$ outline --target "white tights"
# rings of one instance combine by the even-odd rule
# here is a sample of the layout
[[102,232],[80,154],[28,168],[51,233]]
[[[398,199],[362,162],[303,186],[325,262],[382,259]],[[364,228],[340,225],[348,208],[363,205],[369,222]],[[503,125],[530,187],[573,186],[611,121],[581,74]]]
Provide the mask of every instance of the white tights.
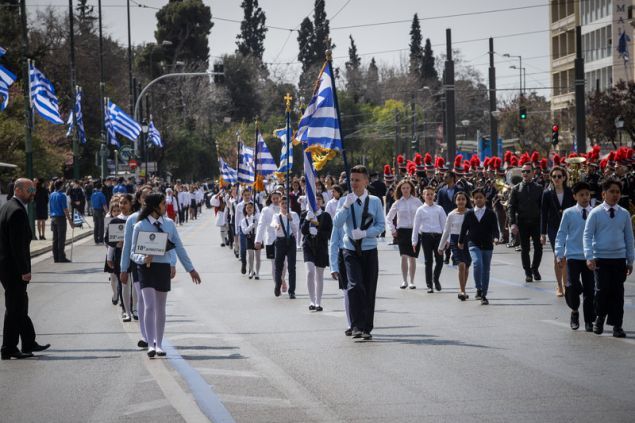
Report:
[[313,262],[305,262],[306,270],[306,274],[307,286],[311,303],[310,305],[321,306],[321,302],[323,291],[323,287],[324,267],[316,267]]
[[352,322],[351,324],[350,306],[349,301],[348,290],[343,288],[342,293],[343,291],[344,301],[344,306],[346,314],[348,326],[348,328],[351,328]]
[[113,297],[113,301],[117,299],[118,297],[118,280],[117,275],[113,272],[114,273],[110,273],[110,281],[113,294],[112,299]]
[[[125,284],[122,284],[122,295],[124,306],[124,310],[130,317],[133,310],[137,308],[138,294],[136,289],[132,289],[130,285],[131,278],[129,278],[129,282]],[[131,305],[131,293],[132,295],[132,308]]]
[[[137,311],[139,320],[139,324],[142,340],[148,342],[148,339],[146,330],[145,319],[144,320],[145,314],[145,309],[144,300],[139,282],[134,282],[133,284],[137,299]],[[130,277],[128,282],[130,284]]]
[[157,291],[153,288],[142,288],[142,294],[145,306],[144,320],[145,322],[145,328],[147,335],[147,341],[151,349],[153,341],[156,345],[156,348],[162,348],[162,341],[165,327],[166,315],[167,292],[163,292]]
[[261,263],[261,250],[247,250],[248,268],[248,272],[251,274],[254,270],[254,255],[255,257],[255,275],[259,275]]

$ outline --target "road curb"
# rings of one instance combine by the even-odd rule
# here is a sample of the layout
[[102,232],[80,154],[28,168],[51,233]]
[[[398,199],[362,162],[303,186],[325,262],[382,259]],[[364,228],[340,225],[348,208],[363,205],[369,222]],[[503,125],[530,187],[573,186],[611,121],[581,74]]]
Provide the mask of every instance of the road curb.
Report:
[[[65,245],[69,245],[80,240],[88,237],[93,235],[93,231],[90,231],[79,234],[71,239],[66,239]],[[43,247],[33,251],[31,251],[31,258],[33,258],[47,253],[52,251],[52,243],[46,247]]]

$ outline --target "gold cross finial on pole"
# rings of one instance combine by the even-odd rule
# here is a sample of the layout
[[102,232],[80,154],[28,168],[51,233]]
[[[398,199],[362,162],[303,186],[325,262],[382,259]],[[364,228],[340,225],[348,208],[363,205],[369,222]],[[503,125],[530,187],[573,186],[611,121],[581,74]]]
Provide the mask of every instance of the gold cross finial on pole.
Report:
[[291,110],[291,104],[293,97],[288,93],[287,93],[284,98],[286,107],[286,112],[290,112]]

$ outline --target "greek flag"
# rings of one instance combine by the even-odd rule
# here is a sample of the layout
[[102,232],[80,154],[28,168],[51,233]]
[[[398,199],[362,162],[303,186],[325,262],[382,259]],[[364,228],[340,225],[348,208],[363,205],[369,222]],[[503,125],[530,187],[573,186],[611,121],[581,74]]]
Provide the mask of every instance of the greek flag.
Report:
[[256,173],[263,176],[267,176],[277,171],[277,166],[260,132],[258,132],[257,143]]
[[0,57],[4,56],[6,54],[7,50],[2,47],[0,47]]
[[[104,122],[106,133],[106,143],[110,145],[114,145],[120,148],[120,144],[116,136],[112,121],[110,114],[110,109],[106,106],[104,109]],[[107,105],[110,103],[109,99],[105,98],[103,103]]]
[[113,102],[109,101],[108,106],[112,127],[115,132],[135,142],[141,133],[141,126],[132,118]]
[[30,98],[31,104],[43,119],[55,124],[64,124],[59,111],[59,104],[53,84],[46,78],[44,74],[33,65],[33,63],[29,63],[30,89]]
[[293,166],[293,149],[291,144],[289,144],[290,150],[290,155],[287,149],[287,132],[286,128],[282,128],[274,131],[274,136],[278,138],[282,141],[282,147],[280,161],[280,165],[277,171],[279,173],[287,173],[287,170],[291,170]]
[[254,149],[246,146],[241,142],[240,145],[238,173],[237,175],[239,183],[253,183],[255,174],[254,169]]
[[4,110],[7,107],[9,99],[9,88],[17,79],[15,75],[7,69],[4,66],[0,65],[0,97],[2,98],[2,102],[0,104],[0,111]]
[[75,112],[77,116],[75,120],[77,124],[77,128],[79,139],[82,144],[86,144],[86,136],[83,121],[83,116],[81,106],[82,91],[79,85],[76,89],[76,100],[74,108],[70,113],[67,123],[69,127],[66,136],[69,137],[71,136],[74,128],[74,119],[73,119]]
[[220,170],[221,176],[225,183],[236,183],[237,181],[237,175],[236,170],[232,168],[221,158],[219,158]]
[[155,146],[159,147],[163,147],[163,145],[160,133],[156,128],[154,125],[152,120],[151,120],[149,125],[148,134],[150,140]]
[[305,149],[304,154],[304,169],[306,185],[305,188],[306,192],[307,204],[312,213],[315,214],[319,208],[317,204],[316,193],[316,173],[313,166],[313,162],[311,152]]
[[619,37],[618,42],[617,50],[619,54],[619,57],[623,58],[624,62],[628,62],[630,58],[629,53],[629,49],[628,45],[631,40],[631,38],[627,35],[625,31],[622,31],[622,32]]
[[303,116],[299,124],[299,128],[295,136],[296,140],[302,142],[304,146],[314,153],[325,154],[329,154],[329,159],[333,158],[335,154],[334,151],[342,151],[342,144],[340,132],[340,125],[337,113],[337,106],[335,102],[334,89],[334,79],[331,65],[327,62],[323,68],[318,81],[318,87],[305,111]]

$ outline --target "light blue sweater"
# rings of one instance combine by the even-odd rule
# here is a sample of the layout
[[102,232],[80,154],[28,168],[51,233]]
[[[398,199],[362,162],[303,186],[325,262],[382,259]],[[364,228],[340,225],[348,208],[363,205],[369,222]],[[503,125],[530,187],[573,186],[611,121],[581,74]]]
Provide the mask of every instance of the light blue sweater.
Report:
[[[172,266],[176,266],[177,256],[187,273],[195,269],[180,239],[176,226],[172,220],[166,217],[162,217],[163,222],[161,228],[163,232],[168,234],[168,239],[175,244],[175,248],[168,251],[162,256],[153,255],[153,263],[168,263]],[[134,226],[131,251],[134,251],[139,232],[159,232],[158,228],[147,219],[137,222]],[[146,255],[132,253],[132,259],[136,264],[143,265]]]
[[131,254],[131,249],[133,236],[133,232],[134,226],[137,222],[139,212],[135,212],[129,216],[126,222],[124,232],[124,240],[122,248],[122,252],[120,264],[120,268],[122,273],[128,272],[130,264]]
[[331,273],[339,273],[339,252],[340,248],[344,248],[344,244],[343,240],[344,236],[344,231],[342,227],[339,228],[333,227],[331,234],[329,245],[329,261],[330,265]]
[[628,211],[618,205],[614,206],[615,212],[615,217],[611,219],[608,211],[604,209],[603,204],[592,210],[587,219],[583,235],[584,255],[587,260],[600,259],[626,259],[628,264],[632,264],[635,258],[634,239],[632,226],[630,216]]
[[556,257],[577,260],[585,260],[583,245],[583,235],[586,221],[583,219],[581,210],[577,205],[566,209],[563,213],[559,229],[555,241],[555,253]]
[[[361,220],[364,204],[358,205],[356,202],[348,208],[343,207],[346,197],[342,197],[338,205],[338,210],[334,218],[333,223],[334,228],[339,228],[343,227],[345,235],[344,238],[344,248],[355,252],[352,235],[353,225],[351,212],[355,213],[357,223],[359,228],[361,224]],[[377,248],[377,238],[385,229],[385,220],[384,211],[380,199],[375,196],[369,195],[369,201],[368,214],[372,217],[373,221],[370,227],[366,229],[366,236],[362,241],[362,250],[369,250]]]

